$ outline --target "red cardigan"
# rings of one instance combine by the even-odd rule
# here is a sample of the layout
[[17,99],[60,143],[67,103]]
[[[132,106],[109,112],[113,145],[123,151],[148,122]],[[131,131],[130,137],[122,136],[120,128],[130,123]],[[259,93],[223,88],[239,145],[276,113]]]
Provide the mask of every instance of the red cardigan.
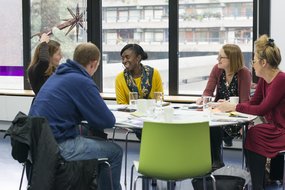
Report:
[[250,101],[238,104],[236,110],[243,113],[251,114],[265,117],[266,123],[257,124],[253,127],[249,128],[246,138],[245,148],[252,151],[262,155],[266,157],[272,158],[276,156],[278,152],[285,149],[285,90],[284,86],[285,80],[285,72],[280,72],[273,80],[271,83],[267,83],[264,79],[260,78],[254,94]]
[[[240,102],[244,102],[249,100],[250,98],[251,77],[251,73],[247,67],[244,67],[237,72],[238,82],[238,89]],[[217,101],[217,94],[219,93],[217,90],[219,86],[220,77],[223,71],[223,69],[219,69],[218,66],[218,64],[216,64],[213,68],[211,72],[208,80],[207,85],[203,93],[204,96],[213,96],[214,94],[215,88],[216,90],[216,96],[215,101]]]

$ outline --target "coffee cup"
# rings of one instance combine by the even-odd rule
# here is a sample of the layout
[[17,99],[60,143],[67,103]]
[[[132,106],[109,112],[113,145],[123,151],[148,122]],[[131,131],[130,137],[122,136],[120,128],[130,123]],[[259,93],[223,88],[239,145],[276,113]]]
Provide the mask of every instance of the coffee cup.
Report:
[[145,99],[138,99],[137,102],[137,111],[142,114],[145,115],[147,111],[147,100]]
[[229,102],[232,103],[238,104],[239,102],[239,97],[237,96],[233,96],[229,97]]

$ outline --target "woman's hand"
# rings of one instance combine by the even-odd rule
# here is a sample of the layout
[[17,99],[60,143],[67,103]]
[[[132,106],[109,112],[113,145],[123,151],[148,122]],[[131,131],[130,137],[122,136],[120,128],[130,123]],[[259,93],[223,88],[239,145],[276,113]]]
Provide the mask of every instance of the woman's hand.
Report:
[[215,108],[221,112],[228,112],[235,111],[236,109],[236,105],[238,104],[227,102],[229,101],[225,101],[223,102]]
[[201,97],[197,99],[196,102],[197,105],[202,105],[203,101],[202,97]]
[[50,39],[50,37],[45,33],[44,32],[41,36],[40,41],[40,43],[44,42],[48,43]]
[[220,99],[216,102],[220,102],[219,103],[227,101],[226,99]]

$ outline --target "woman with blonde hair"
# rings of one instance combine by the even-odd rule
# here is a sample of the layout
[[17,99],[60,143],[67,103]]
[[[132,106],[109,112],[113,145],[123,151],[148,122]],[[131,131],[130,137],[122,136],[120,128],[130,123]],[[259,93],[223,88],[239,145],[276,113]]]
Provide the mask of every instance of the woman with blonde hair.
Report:
[[246,158],[251,176],[253,190],[264,190],[264,179],[266,158],[274,158],[280,150],[285,150],[285,91],[284,87],[285,79],[285,73],[280,70],[279,67],[281,60],[281,56],[279,48],[275,44],[274,40],[266,35],[261,35],[255,42],[254,60],[252,61],[253,67],[257,76],[260,77],[253,97],[247,102],[236,104],[225,102],[218,106],[217,109],[223,112],[232,111],[238,111],[244,113],[256,115],[264,117],[264,123],[254,125],[248,129],[247,135],[245,140]]

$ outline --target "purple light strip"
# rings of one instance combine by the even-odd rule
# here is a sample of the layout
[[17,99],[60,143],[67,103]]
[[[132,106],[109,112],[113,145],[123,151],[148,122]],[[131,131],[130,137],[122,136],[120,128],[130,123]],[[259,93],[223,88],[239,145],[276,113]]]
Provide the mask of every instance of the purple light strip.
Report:
[[0,76],[24,76],[24,70],[23,66],[0,66]]

